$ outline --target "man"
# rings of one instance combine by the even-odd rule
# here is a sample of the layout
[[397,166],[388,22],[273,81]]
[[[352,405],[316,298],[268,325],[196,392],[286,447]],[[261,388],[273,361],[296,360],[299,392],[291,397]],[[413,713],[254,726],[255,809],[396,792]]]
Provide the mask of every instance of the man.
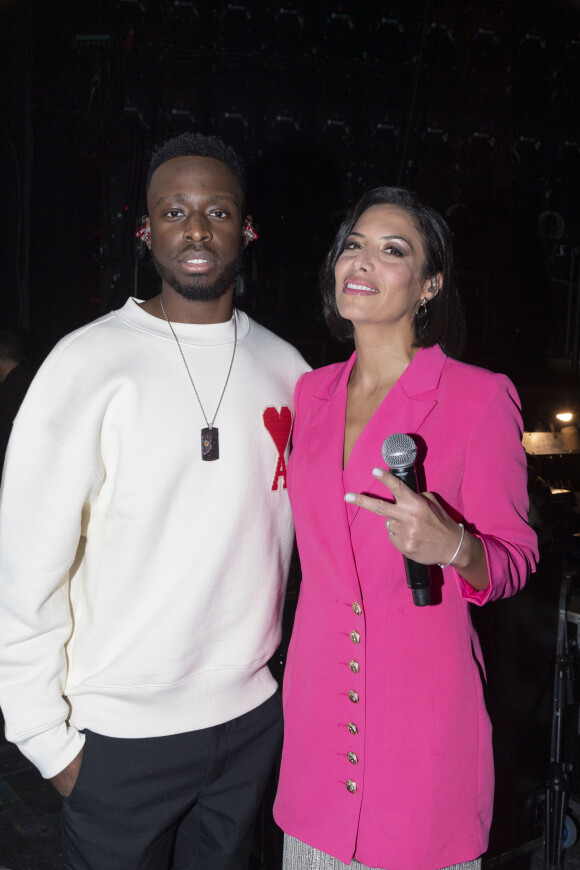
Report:
[[244,176],[237,155],[216,138],[187,134],[170,141],[153,155],[148,178],[148,214],[139,233],[150,249],[161,280],[161,295],[145,302],[135,300],[64,338],[44,362],[19,413],[9,449],[0,517],[0,699],[9,736],[63,795],[63,850],[67,869],[140,870],[175,867],[205,870],[234,870],[248,866],[253,821],[280,741],[280,701],[267,663],[279,643],[281,607],[293,536],[285,476],[295,380],[308,368],[296,350],[232,307],[233,288],[243,248],[256,235],[244,213]]

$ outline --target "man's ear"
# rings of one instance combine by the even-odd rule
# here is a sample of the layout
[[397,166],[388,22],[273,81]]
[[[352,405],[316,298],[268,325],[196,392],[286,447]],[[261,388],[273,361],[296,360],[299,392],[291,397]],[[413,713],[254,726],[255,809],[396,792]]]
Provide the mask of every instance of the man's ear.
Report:
[[150,238],[151,234],[149,217],[146,215],[142,215],[142,223],[140,227],[135,231],[134,235],[145,243],[150,250],[151,246]]
[[258,239],[258,235],[253,226],[252,219],[252,215],[248,215],[243,219],[242,232],[242,248],[246,248],[250,242]]
[[150,251],[151,248],[151,236],[150,219],[148,215],[143,215],[143,224],[146,229],[145,237],[145,241]]

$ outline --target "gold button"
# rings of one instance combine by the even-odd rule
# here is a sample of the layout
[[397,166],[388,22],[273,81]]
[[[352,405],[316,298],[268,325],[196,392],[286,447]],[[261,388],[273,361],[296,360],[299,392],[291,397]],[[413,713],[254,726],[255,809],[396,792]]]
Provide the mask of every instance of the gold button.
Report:
[[356,724],[352,722],[347,723],[347,727],[350,733],[355,735],[358,734],[358,728]]
[[355,782],[351,780],[347,780],[345,784],[347,789],[350,793],[355,793],[357,790],[357,786]]
[[359,697],[358,693],[352,690],[351,689],[348,693],[348,696],[352,703],[358,703],[359,701]]
[[349,666],[352,672],[355,673],[359,673],[360,669],[360,667],[359,663],[354,660],[350,660],[349,662]]
[[359,603],[355,601],[352,606],[353,612],[357,615],[361,615],[363,611]]
[[350,634],[350,638],[353,643],[358,644],[359,644],[361,639],[360,634],[356,631],[352,631]]
[[358,764],[358,756],[353,752],[348,752],[347,755],[349,762],[353,764]]

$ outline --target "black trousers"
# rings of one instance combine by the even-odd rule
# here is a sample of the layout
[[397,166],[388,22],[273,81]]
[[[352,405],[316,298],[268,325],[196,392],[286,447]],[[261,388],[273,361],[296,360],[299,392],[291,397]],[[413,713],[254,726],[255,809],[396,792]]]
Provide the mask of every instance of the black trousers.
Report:
[[279,692],[255,710],[222,725],[187,733],[161,737],[134,739],[111,738],[87,731],[81,771],[71,795],[63,801],[62,824],[64,865],[67,870],[238,870],[248,870],[254,822],[282,738],[282,713]]

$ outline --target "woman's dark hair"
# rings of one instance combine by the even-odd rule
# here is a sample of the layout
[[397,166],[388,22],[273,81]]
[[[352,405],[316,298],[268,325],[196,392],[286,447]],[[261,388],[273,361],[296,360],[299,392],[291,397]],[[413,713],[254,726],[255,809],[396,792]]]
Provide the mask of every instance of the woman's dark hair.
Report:
[[426,257],[422,276],[426,279],[442,273],[442,284],[436,296],[428,302],[426,315],[415,319],[416,338],[413,346],[426,348],[438,344],[448,355],[459,356],[463,349],[465,337],[465,324],[463,308],[454,280],[453,257],[453,242],[450,229],[439,213],[421,202],[414,193],[404,188],[382,186],[367,191],[348,212],[338,231],[332,246],[323,263],[320,272],[320,283],[324,313],[328,327],[335,338],[341,341],[352,340],[354,333],[352,323],[340,316],[337,308],[335,288],[335,265],[355,225],[366,210],[375,205],[391,205],[406,212],[420,233]]

